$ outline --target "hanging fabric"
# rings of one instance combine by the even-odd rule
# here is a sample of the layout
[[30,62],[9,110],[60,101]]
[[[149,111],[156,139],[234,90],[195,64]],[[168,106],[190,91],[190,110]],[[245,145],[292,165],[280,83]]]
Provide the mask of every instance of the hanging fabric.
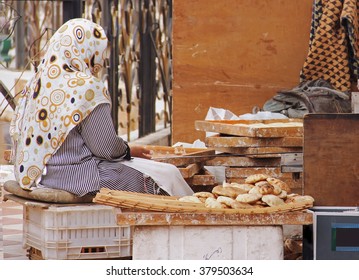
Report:
[[359,60],[358,56],[359,46],[359,25],[358,21],[359,1],[355,0],[315,0],[313,6],[312,23],[310,36],[309,51],[300,74],[301,81],[308,81],[312,80],[323,79],[328,82],[336,89],[343,92],[350,91],[352,83],[357,83],[359,70]]

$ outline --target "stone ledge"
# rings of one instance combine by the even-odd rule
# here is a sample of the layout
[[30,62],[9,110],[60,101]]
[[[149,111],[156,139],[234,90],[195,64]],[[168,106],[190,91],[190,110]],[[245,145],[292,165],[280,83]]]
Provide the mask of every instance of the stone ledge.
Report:
[[151,145],[166,146],[170,146],[171,138],[171,130],[168,126],[168,128],[165,128],[153,133],[130,142],[131,144],[146,145]]

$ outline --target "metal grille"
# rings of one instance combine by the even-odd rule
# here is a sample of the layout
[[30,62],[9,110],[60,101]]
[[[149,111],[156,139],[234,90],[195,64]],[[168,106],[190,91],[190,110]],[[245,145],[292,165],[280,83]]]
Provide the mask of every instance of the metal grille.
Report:
[[107,30],[111,43],[112,52],[109,68],[103,74],[103,79],[107,81],[112,96],[113,110],[113,121],[119,135],[126,136],[128,141],[151,133],[162,127],[171,126],[171,87],[172,65],[171,51],[172,45],[171,35],[172,19],[172,0],[74,0],[52,1],[22,1],[8,0],[0,2],[13,9],[11,13],[8,9],[6,14],[18,12],[21,17],[20,21],[11,21],[12,27],[15,31],[11,36],[15,43],[16,53],[15,60],[11,67],[17,68],[18,70],[27,69],[35,70],[46,47],[46,43],[56,29],[60,27],[63,22],[73,17],[84,17],[100,24]]

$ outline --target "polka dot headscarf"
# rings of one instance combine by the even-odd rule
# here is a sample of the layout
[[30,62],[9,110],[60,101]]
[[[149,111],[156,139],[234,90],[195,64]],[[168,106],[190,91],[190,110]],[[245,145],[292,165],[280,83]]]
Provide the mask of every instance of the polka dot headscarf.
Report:
[[28,82],[23,91],[10,126],[10,134],[13,140],[13,155],[15,174],[16,179],[24,189],[33,189],[41,179],[47,162],[63,143],[71,129],[81,122],[97,105],[111,102],[106,88],[102,81],[96,77],[103,66],[104,60],[108,57],[107,48],[108,40],[102,27],[88,20],[79,18],[71,20],[62,25],[49,41],[48,48],[34,77]]

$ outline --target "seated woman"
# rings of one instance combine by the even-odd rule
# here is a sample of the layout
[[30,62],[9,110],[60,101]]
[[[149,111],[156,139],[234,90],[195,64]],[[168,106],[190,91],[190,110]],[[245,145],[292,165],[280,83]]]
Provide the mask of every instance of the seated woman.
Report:
[[74,19],[65,23],[50,39],[47,50],[36,72],[22,91],[20,100],[11,123],[10,132],[13,142],[13,159],[16,179],[23,189],[30,190],[43,187],[64,190],[80,196],[96,193],[102,188],[154,194],[177,195],[189,195],[193,192],[174,165],[150,161],[150,151],[140,146],[131,147],[117,135],[112,122],[110,98],[108,91],[98,75],[109,55],[107,37],[102,27],[86,19]]

